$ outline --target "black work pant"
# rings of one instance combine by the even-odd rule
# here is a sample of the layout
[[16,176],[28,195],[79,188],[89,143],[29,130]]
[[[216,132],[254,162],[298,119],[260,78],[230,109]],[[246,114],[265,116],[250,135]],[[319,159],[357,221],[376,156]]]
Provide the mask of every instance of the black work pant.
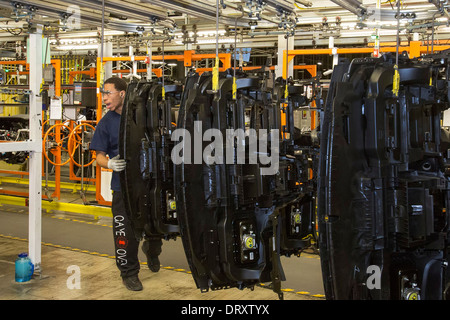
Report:
[[[140,269],[140,265],[138,257],[139,241],[137,240],[133,231],[131,223],[126,212],[121,191],[114,191],[112,202],[113,226],[113,230],[115,249],[116,264],[120,272],[121,277],[127,277],[138,274]],[[158,256],[161,252],[162,241],[160,238],[156,239],[149,239],[145,238],[144,241],[149,241],[149,247],[148,254],[151,256]]]

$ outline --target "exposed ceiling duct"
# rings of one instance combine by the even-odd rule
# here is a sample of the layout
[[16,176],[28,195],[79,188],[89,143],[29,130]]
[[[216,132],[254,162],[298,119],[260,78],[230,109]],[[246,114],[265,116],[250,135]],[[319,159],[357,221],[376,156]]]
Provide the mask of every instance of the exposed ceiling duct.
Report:
[[[43,33],[53,39],[52,45],[57,39],[74,38],[75,33],[80,41],[96,39],[100,43],[99,30],[103,25],[110,41],[115,44],[134,43],[138,46],[144,40],[151,39],[156,47],[160,46],[162,33],[168,32],[175,38],[170,44],[166,42],[166,48],[178,48],[183,51],[189,43],[191,48],[209,48],[210,44],[215,43],[216,0],[104,0],[105,6],[104,16],[102,16],[102,0],[0,0],[0,24],[4,26],[0,32],[0,41],[19,41],[25,39],[32,25],[41,24],[45,26]],[[379,10],[375,8],[376,0],[281,0],[220,0],[219,13],[219,27],[225,34],[220,35],[221,46],[234,45],[234,34],[237,33],[237,46],[264,46],[265,39],[268,47],[276,46],[279,35],[295,34],[295,46],[316,46],[327,42],[329,37],[334,37],[339,45],[359,45],[368,41],[374,29],[385,30],[393,29],[397,27],[396,8],[396,1],[382,2]],[[412,33],[419,33],[422,40],[427,40],[434,25],[436,41],[450,38],[450,31],[446,13],[449,6],[448,2],[429,0],[402,0],[401,5],[401,35],[403,39],[412,37]],[[77,7],[80,12],[79,16],[80,28],[66,28],[66,24],[71,18],[70,7]],[[381,41],[389,41],[390,35],[381,37]],[[14,28],[5,24],[9,22]],[[121,31],[114,34],[110,31]]]
[[[216,21],[216,11],[215,6],[201,6],[198,2],[191,4],[185,2],[181,2],[172,0],[141,0],[142,3],[147,3],[172,10],[181,12],[188,15],[199,18],[206,19],[209,21]],[[234,25],[236,20],[232,17],[220,16],[220,22],[224,24]],[[239,26],[248,26],[248,21],[244,20],[241,20],[237,22]]]
[[[102,26],[102,5],[100,1],[72,0],[63,1],[53,0],[48,1],[34,0],[23,0],[12,2],[8,0],[0,0],[0,7],[7,8],[13,7],[16,12],[26,11],[30,16],[35,15],[45,16],[57,20],[64,21],[72,16],[71,15],[69,4],[80,8],[79,20],[80,24],[98,28]],[[168,17],[166,12],[162,10],[157,11],[153,9],[141,7],[138,10],[135,5],[126,1],[113,1],[109,0],[105,5],[108,10],[104,18],[104,23],[107,28],[109,24],[115,29],[127,32],[137,32],[136,28],[141,24],[134,22],[127,22],[127,20],[135,20],[149,24],[154,23],[158,26],[174,28],[174,21]],[[121,16],[126,17],[126,20],[120,20]]]
[[429,2],[435,5],[440,13],[448,18],[450,18],[449,12],[448,11],[450,7],[450,5],[448,1],[433,0],[429,0]]
[[279,0],[265,0],[265,1],[267,5],[268,6],[277,10],[283,10],[286,12],[291,12],[294,10],[293,1]]
[[[14,8],[13,18],[16,15],[20,16],[22,11],[26,11],[29,17],[36,14],[43,15],[50,17],[57,20],[64,19],[64,14],[68,14],[68,8],[67,4],[60,2],[47,1],[29,0],[14,1],[12,2],[9,0],[0,0],[0,6],[4,8]],[[90,12],[83,12],[83,14],[79,16],[81,22],[85,24],[93,26],[97,26],[101,25],[101,14],[97,14]]]
[[353,13],[359,17],[363,17],[366,14],[367,10],[358,0],[330,0],[334,3],[349,11]]
[[[113,14],[119,16],[125,17],[128,19],[136,19],[146,21],[151,21],[155,22],[159,20],[172,20],[169,19],[166,11],[164,10],[153,8],[148,8],[142,5],[137,7],[135,4],[129,3],[126,1],[119,1],[117,2],[109,0],[111,1],[105,1],[105,9],[110,15]],[[77,5],[81,7],[93,9],[102,11],[102,3],[98,1],[78,0],[64,0],[68,3]]]
[[295,0],[294,3],[298,3],[306,7],[312,7],[312,2],[304,0]]

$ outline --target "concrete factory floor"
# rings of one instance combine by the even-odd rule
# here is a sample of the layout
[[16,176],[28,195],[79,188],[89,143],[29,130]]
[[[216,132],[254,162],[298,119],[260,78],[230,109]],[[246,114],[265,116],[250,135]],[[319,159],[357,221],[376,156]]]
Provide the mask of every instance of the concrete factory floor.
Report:
[[[20,252],[28,252],[28,208],[0,203],[0,268],[0,300],[174,300],[278,300],[278,295],[269,288],[270,283],[260,284],[253,291],[248,289],[241,290],[234,288],[203,293],[196,287],[185,258],[181,240],[163,241],[163,252],[161,256],[161,270],[157,273],[151,272],[147,267],[145,258],[140,249],[141,270],[139,275],[144,287],[143,291],[133,292],[126,289],[121,282],[115,262],[111,227],[113,219],[106,217],[94,218],[93,216],[62,212],[43,212],[42,221],[42,243],[41,272],[35,274],[31,282],[17,283],[14,278],[15,260]],[[287,258],[288,267],[286,272],[287,280],[303,276],[305,285],[282,282],[284,300],[324,300],[321,282],[319,255],[306,254],[299,257]],[[79,274],[80,288],[70,288]],[[313,289],[304,289],[309,285],[314,285]]]
[[[44,245],[42,247],[42,274],[35,274],[32,280],[22,283],[15,282],[14,275],[15,268],[14,263],[18,253],[28,251],[28,245],[26,241],[2,235],[0,239],[0,245],[2,249],[0,255],[0,299],[5,300],[105,300],[213,300],[278,300],[277,295],[270,289],[257,286],[254,291],[246,290],[231,289],[202,293],[196,288],[192,276],[184,271],[163,268],[157,273],[151,272],[144,264],[141,269],[140,278],[144,287],[143,291],[133,292],[126,289],[122,284],[118,275],[114,260],[107,256]],[[309,300],[317,298],[292,292],[284,292],[284,300]],[[73,266],[77,266],[79,273],[79,288],[75,287],[77,283],[74,270]]]

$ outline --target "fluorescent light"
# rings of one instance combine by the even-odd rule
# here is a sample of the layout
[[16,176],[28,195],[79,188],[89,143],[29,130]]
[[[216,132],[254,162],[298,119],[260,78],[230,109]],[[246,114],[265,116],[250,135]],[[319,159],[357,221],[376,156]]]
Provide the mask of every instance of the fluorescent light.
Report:
[[[87,32],[83,32],[63,33],[61,32],[57,34],[58,38],[61,40],[63,39],[74,38],[93,37],[97,37],[98,33],[95,31],[85,31]],[[105,36],[107,36],[124,35],[125,33],[126,32],[114,30],[105,30],[104,33]]]
[[[59,39],[59,43],[59,44],[64,45],[77,45],[92,44],[96,44],[98,43],[97,39],[93,38],[83,38],[81,39],[76,40],[72,39]],[[58,42],[58,40],[54,39],[50,39],[50,44],[57,44]]]
[[[211,36],[209,37],[216,36],[216,30],[212,30],[208,31],[201,31],[197,32],[197,35],[201,37],[201,36],[205,37],[209,36]],[[224,36],[225,34],[225,30],[220,30],[219,28],[219,36]]]
[[357,24],[356,22],[343,22],[345,23],[341,23],[341,27],[344,29],[350,29],[352,30],[356,28]]
[[[216,39],[199,39],[197,38],[196,44],[214,44],[216,43]],[[235,41],[235,39],[230,37],[221,37],[218,39],[218,43],[234,43]],[[174,42],[177,43],[175,44],[182,45],[183,43],[183,41],[178,40]],[[241,42],[238,38],[237,41],[237,42]]]
[[372,35],[373,31],[368,31],[364,30],[358,31],[353,31],[347,32],[343,30],[340,34],[340,37],[369,37]]
[[[216,35],[216,30],[205,30],[201,31],[197,31],[197,37],[215,37]],[[225,30],[221,29],[219,29],[219,36],[224,36],[226,32]],[[193,37],[195,32],[189,31],[188,34],[189,37]],[[178,32],[175,35],[179,37],[182,37],[184,33]]]
[[[365,30],[356,31],[358,30],[350,31],[342,30],[340,34],[340,37],[346,38],[353,37],[371,37],[375,31],[371,30],[363,29]],[[379,31],[379,35],[380,37],[385,36],[393,36],[397,34],[397,30],[393,29],[382,29],[380,30]],[[404,34],[407,32],[404,30],[400,30],[400,34]]]
[[[381,21],[371,22],[367,22],[367,27],[372,28],[381,27],[385,26],[386,27],[397,27],[397,21],[391,20],[393,21]],[[408,22],[403,19],[401,20],[400,21],[400,26],[406,26]]]
[[65,45],[57,46],[56,49],[59,50],[63,51],[78,50],[89,50],[98,49],[98,45],[96,44],[87,44],[85,45]]

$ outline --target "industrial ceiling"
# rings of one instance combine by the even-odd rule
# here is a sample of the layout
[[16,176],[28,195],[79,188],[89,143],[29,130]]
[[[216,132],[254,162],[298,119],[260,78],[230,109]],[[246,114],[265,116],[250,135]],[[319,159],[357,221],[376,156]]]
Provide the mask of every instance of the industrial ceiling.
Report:
[[362,0],[277,0],[202,0],[198,1],[160,0],[0,0],[0,46],[4,55],[13,54],[18,44],[23,43],[34,26],[40,24],[44,26],[44,34],[49,37],[52,52],[81,52],[98,47],[100,42],[113,41],[115,51],[128,50],[127,46],[133,46],[144,51],[149,42],[155,47],[159,47],[164,40],[167,51],[191,49],[214,49],[216,42],[216,31],[220,31],[218,41],[222,49],[231,46],[259,48],[275,48],[280,35],[294,37],[295,48],[327,47],[331,36],[335,46],[364,46],[377,34],[381,41],[395,41],[398,32],[401,41],[416,40],[431,40],[448,41],[450,35],[448,1],[436,0],[406,0],[400,1]]

